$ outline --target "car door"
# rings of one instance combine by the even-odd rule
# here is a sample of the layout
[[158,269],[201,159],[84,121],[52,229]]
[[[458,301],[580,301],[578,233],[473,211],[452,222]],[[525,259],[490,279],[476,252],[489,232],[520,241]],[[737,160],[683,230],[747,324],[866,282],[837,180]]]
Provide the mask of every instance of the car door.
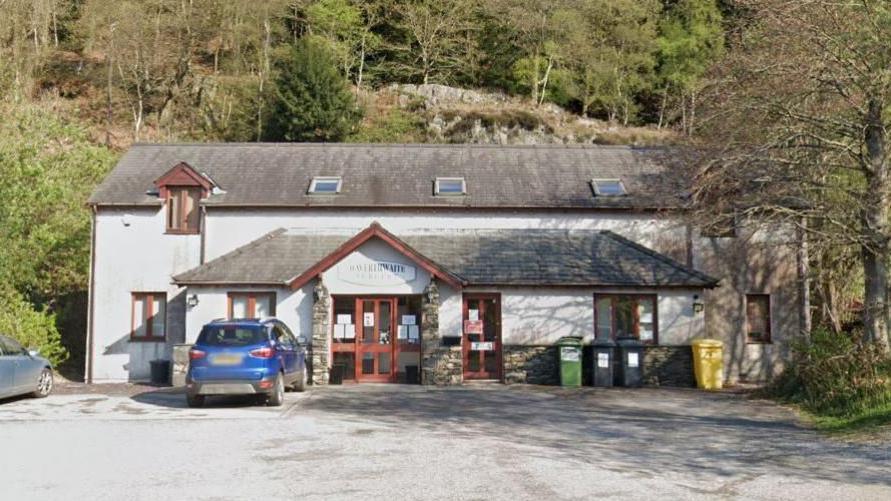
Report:
[[281,324],[284,330],[291,341],[294,348],[294,371],[299,374],[302,373],[305,363],[305,354],[306,350],[304,344],[299,341],[285,324]]
[[37,383],[40,371],[42,368],[41,363],[29,355],[26,349],[21,346],[17,341],[8,337],[4,337],[3,340],[5,357],[13,361],[13,388],[16,394],[31,391],[36,388]]
[[275,340],[277,349],[282,361],[284,371],[286,375],[286,379],[290,381],[296,369],[295,364],[295,347],[285,329],[280,324],[273,324],[273,337]]
[[15,394],[14,377],[14,361],[11,356],[7,356],[4,338],[0,335],[0,398],[6,397]]

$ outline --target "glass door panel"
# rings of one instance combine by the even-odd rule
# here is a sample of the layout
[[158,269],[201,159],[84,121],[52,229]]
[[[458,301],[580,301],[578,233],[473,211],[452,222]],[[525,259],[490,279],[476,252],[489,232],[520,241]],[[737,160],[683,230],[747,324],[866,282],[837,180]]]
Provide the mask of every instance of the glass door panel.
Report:
[[499,296],[494,294],[465,295],[464,302],[464,320],[463,324],[464,334],[463,344],[464,379],[501,379],[501,344]]
[[358,358],[362,361],[357,375],[359,381],[374,382],[391,382],[394,376],[393,371],[393,332],[395,305],[395,299],[357,299],[357,321],[361,321],[361,338],[357,344]]

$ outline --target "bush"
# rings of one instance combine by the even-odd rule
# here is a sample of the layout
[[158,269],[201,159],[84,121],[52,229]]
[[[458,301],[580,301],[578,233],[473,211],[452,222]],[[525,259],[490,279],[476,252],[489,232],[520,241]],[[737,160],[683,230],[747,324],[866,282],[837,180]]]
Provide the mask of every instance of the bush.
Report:
[[773,395],[800,404],[816,414],[832,416],[849,416],[861,413],[891,401],[891,385],[888,380],[891,375],[891,361],[882,344],[865,340],[861,332],[837,333],[820,329],[814,331],[809,340],[803,340],[793,345],[795,357],[785,371],[768,389]]
[[0,333],[7,335],[15,339],[25,347],[38,349],[42,355],[48,359],[56,366],[67,358],[68,354],[61,342],[61,336],[56,327],[55,314],[49,313],[45,310],[37,310],[17,292],[8,288],[0,288]]

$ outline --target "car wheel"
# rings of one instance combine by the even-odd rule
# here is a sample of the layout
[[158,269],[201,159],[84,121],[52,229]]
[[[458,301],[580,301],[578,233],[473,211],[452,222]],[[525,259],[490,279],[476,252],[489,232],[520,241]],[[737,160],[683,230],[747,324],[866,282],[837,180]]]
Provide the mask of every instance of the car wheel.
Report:
[[281,372],[276,375],[275,384],[274,382],[273,390],[269,395],[267,399],[267,405],[276,407],[282,405],[284,401],[284,379]]
[[196,395],[186,394],[187,403],[188,407],[193,408],[199,408],[204,406],[205,402],[205,395]]
[[38,381],[37,388],[32,394],[35,398],[46,398],[52,391],[54,383],[52,370],[48,368],[44,368],[41,373]]
[[308,378],[306,365],[304,365],[301,373],[294,385],[294,390],[298,392],[303,392],[306,388]]

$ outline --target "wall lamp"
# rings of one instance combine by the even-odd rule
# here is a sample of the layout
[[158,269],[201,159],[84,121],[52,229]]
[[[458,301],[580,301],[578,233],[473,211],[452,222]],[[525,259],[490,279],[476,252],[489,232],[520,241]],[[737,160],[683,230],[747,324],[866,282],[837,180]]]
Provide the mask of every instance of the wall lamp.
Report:
[[192,295],[187,296],[186,303],[189,308],[193,308],[197,306],[199,304],[199,300],[197,294],[192,294]]
[[699,300],[699,296],[694,294],[693,299],[693,312],[697,314],[702,313],[704,310],[704,304],[703,302]]

